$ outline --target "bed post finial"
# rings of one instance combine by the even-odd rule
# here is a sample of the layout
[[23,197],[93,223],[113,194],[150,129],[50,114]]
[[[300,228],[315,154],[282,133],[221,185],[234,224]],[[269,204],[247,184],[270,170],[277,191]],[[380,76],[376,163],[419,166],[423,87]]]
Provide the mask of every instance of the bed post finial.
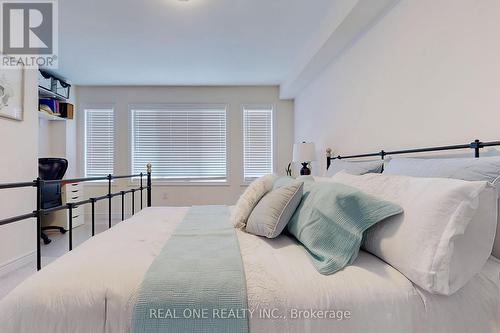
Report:
[[149,163],[146,165],[147,169],[147,207],[151,207],[152,201],[152,178],[151,180],[152,167],[151,163]]
[[327,169],[329,168],[331,164],[332,154],[333,152],[331,148],[327,148],[326,150],[327,164]]

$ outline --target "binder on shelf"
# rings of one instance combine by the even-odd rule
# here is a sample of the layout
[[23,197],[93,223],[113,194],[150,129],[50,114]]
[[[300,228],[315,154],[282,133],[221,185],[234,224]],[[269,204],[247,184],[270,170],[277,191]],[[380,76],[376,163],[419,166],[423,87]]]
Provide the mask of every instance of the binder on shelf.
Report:
[[69,103],[60,102],[59,105],[61,116],[61,117],[69,119],[73,119],[74,117],[74,108],[73,104]]

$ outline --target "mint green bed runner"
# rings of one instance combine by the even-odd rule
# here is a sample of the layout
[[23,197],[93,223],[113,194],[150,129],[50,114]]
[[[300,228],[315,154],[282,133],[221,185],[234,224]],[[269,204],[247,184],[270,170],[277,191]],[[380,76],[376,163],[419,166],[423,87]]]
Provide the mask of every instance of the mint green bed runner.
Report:
[[238,241],[234,230],[229,221],[229,212],[227,206],[193,206],[184,219],[175,230],[160,253],[151,265],[142,283],[133,315],[132,329],[134,333],[192,332],[243,333],[248,332],[246,281]]

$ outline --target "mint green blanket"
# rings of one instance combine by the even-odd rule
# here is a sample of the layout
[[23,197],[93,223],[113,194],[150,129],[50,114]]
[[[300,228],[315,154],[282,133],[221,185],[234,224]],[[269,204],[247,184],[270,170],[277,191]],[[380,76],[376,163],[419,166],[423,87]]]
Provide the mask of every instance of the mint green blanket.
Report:
[[248,320],[246,315],[247,301],[245,275],[237,238],[234,230],[230,224],[228,208],[224,206],[195,206],[190,209],[147,272],[140,289],[132,320],[133,333],[183,332],[204,332],[231,333],[248,332]]
[[287,227],[288,231],[303,244],[315,267],[322,274],[327,275],[335,273],[353,262],[358,255],[362,240],[363,234],[367,229],[389,217],[402,213],[402,208],[396,204],[382,200],[364,193],[358,189],[338,183],[319,182],[308,184],[302,200]]

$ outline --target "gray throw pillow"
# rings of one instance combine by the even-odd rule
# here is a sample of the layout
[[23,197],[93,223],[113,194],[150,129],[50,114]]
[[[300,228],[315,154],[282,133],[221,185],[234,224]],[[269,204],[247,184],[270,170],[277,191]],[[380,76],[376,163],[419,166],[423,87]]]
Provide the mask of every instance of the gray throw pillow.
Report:
[[368,173],[382,173],[384,165],[384,160],[366,161],[344,161],[336,159],[337,160],[333,160],[325,175],[326,176],[330,177],[341,171],[344,171],[350,174],[355,175],[362,175]]
[[281,187],[270,192],[261,199],[251,213],[246,226],[246,231],[252,234],[269,238],[274,238],[279,236],[290,220],[302,198],[303,190],[303,182],[299,181],[294,181],[289,185]]

